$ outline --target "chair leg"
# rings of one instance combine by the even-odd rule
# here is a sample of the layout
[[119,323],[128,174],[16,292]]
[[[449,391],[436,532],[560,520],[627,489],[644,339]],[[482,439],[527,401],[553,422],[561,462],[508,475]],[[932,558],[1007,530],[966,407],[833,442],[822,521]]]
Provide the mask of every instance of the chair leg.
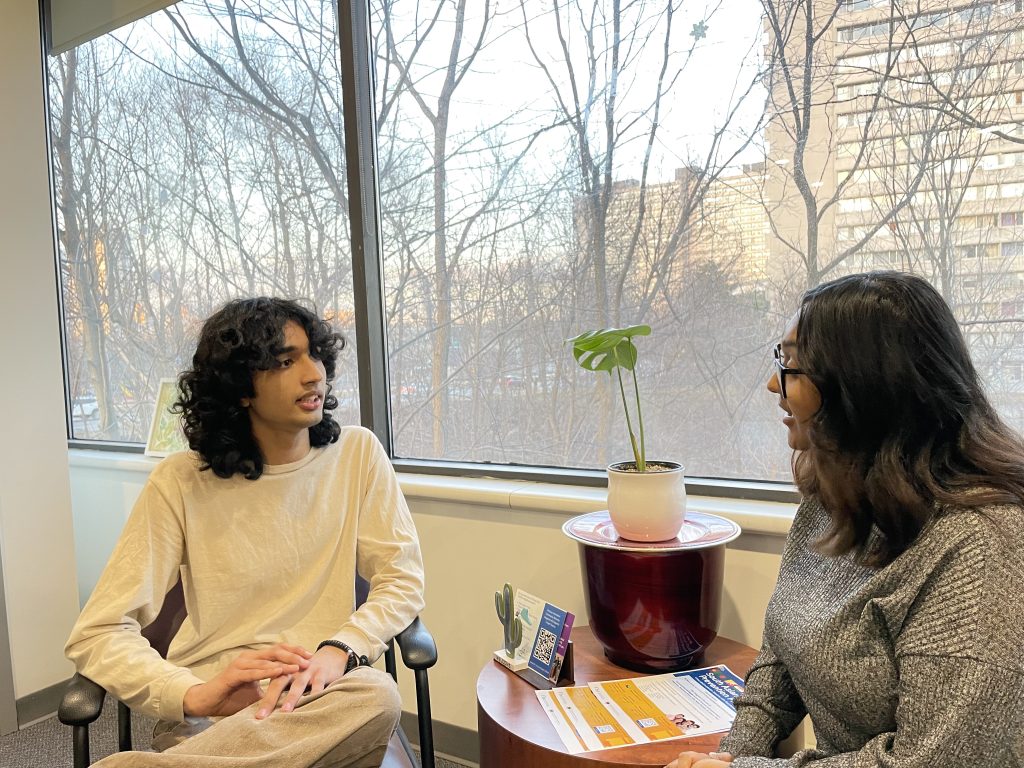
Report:
[[419,743],[422,768],[435,768],[434,749],[432,733],[432,720],[430,702],[428,678],[426,670],[417,670],[415,674],[418,722],[419,728]]
[[399,726],[396,731],[400,743],[406,755],[411,766],[423,765],[422,761],[417,759],[416,752],[403,728]]
[[118,733],[118,750],[123,752],[132,750],[131,720],[131,711],[123,702],[118,701],[117,705]]
[[87,725],[77,725],[72,727],[73,741],[73,764],[74,768],[87,768],[90,764],[89,733],[89,729]]

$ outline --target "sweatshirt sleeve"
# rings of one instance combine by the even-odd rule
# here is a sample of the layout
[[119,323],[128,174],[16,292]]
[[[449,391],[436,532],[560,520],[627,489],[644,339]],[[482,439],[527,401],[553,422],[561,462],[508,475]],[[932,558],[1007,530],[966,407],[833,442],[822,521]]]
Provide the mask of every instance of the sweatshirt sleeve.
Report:
[[368,444],[365,492],[359,510],[357,553],[357,572],[370,583],[367,600],[357,609],[334,637],[372,661],[382,654],[388,641],[411,623],[424,608],[424,571],[418,539],[409,509],[400,488],[396,474],[383,448],[368,430],[365,437]]
[[766,639],[747,676],[744,693],[735,699],[737,714],[731,730],[721,742],[720,751],[729,752],[735,756],[744,755],[772,755],[780,741],[786,738],[807,714],[803,702],[798,694],[785,665],[778,658]]
[[181,519],[151,478],[144,488],[124,528],[107,565],[74,627],[64,651],[79,673],[99,684],[131,708],[160,719],[172,721],[183,721],[183,697],[188,687],[204,682],[188,670],[165,661],[139,632],[155,619],[161,609],[165,595],[178,579],[183,550],[183,535]]

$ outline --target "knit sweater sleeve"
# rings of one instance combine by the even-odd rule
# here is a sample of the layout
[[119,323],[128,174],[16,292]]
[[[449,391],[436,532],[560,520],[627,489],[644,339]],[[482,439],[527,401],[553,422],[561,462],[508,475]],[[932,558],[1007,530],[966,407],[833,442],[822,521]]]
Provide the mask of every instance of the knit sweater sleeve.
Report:
[[106,566],[78,620],[65,647],[65,653],[82,675],[98,683],[133,709],[162,720],[183,721],[182,703],[186,689],[203,681],[188,670],[165,661],[140,633],[141,628],[152,622],[160,611],[165,595],[178,579],[183,549],[183,534],[180,518],[159,484],[163,473],[154,472],[135,505]]
[[1024,683],[1021,660],[1024,655],[1024,625],[1016,608],[1024,583],[1020,549],[979,515],[970,515],[939,526],[932,539],[943,543],[943,551],[918,563],[928,573],[901,626],[894,628],[895,661],[898,672],[894,730],[872,735],[855,750],[828,755],[809,749],[786,759],[741,756],[732,763],[737,768],[834,768],[881,766],[888,768],[932,768],[944,765],[1006,766],[1015,764],[1018,693]]
[[[721,749],[735,755],[772,755],[780,741],[786,738],[806,715],[806,708],[793,682],[790,672],[772,647],[767,616],[761,651],[747,674],[744,693],[735,700],[737,715],[729,734],[721,741]],[[779,576],[772,602],[793,589],[786,577],[794,558],[804,547],[821,508],[814,503],[805,500],[797,510],[783,553]]]
[[424,571],[417,533],[407,504],[401,491],[396,474],[382,446],[370,432],[361,429],[367,469],[365,491],[359,511],[357,551],[357,573],[369,581],[370,589],[367,599],[349,618],[333,637],[374,661],[382,654],[388,641],[412,622],[424,608]]
[[789,735],[801,721],[806,713],[803,703],[795,688],[785,665],[779,660],[766,639],[747,676],[744,693],[735,700],[737,715],[729,734],[722,740],[720,750],[735,755],[773,755],[778,743]]
[[1008,726],[1008,717],[1012,716],[1012,697],[1023,682],[1019,674],[971,659],[923,656],[904,659],[900,666],[899,704],[897,711],[898,726],[895,731],[875,735],[859,749],[829,756],[813,749],[802,751],[787,759],[763,757],[737,757],[732,764],[735,768],[863,768],[878,766],[889,768],[931,768],[948,765],[1008,766],[1016,734]]

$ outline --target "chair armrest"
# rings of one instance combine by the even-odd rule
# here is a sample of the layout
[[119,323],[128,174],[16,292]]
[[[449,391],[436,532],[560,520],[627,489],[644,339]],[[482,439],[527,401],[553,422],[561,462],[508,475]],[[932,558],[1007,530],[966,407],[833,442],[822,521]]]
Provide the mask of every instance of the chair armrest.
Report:
[[58,717],[61,722],[67,725],[78,726],[88,725],[95,721],[100,715],[106,693],[105,689],[88,678],[76,673],[70,682],[64,694],[58,709]]
[[400,632],[395,638],[401,652],[403,662],[406,667],[415,670],[426,670],[437,662],[437,652],[434,640],[422,621],[417,617],[408,627]]

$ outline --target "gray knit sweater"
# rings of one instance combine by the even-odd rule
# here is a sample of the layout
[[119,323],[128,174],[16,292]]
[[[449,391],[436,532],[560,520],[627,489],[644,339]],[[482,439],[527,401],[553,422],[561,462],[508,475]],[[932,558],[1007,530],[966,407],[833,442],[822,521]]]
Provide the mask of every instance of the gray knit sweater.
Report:
[[[804,501],[797,513],[783,554],[778,583],[767,609],[762,650],[748,674],[746,692],[737,699],[737,719],[720,747],[736,756],[733,768],[869,768],[1000,768],[1024,765],[1024,509],[1011,506],[949,511],[934,519],[908,550],[883,569],[861,567],[852,556],[828,557],[815,553],[810,544],[827,528],[827,515],[817,502]],[[818,746],[785,759],[768,757],[806,714],[810,716]]]

